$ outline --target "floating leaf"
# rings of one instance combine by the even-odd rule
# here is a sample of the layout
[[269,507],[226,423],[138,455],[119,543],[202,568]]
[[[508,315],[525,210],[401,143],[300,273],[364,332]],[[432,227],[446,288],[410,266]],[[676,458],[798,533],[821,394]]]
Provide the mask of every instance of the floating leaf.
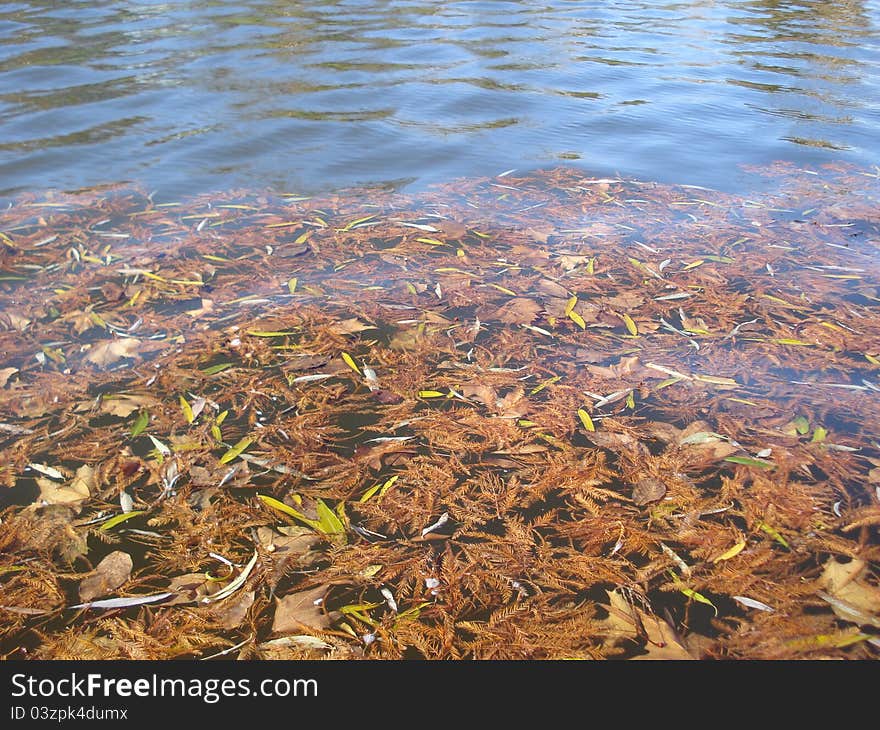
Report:
[[131,437],[136,437],[144,431],[149,423],[150,417],[149,412],[145,409],[140,411],[130,431]]
[[195,419],[194,414],[192,408],[187,400],[183,396],[179,396],[179,401],[181,409],[188,424],[192,424]]
[[172,591],[163,593],[125,598],[106,599],[79,604],[69,607],[73,609],[88,608],[125,608],[163,601],[175,595]]
[[316,511],[318,519],[318,530],[327,535],[337,537],[342,537],[345,533],[345,526],[336,514],[326,504],[323,500],[319,499],[316,502]]
[[679,591],[686,596],[696,601],[712,607],[716,616],[718,613],[717,607],[707,598],[701,594],[689,588],[679,588]]
[[360,369],[351,356],[347,353],[343,352],[341,356],[343,360],[353,371],[359,375],[363,375],[362,374]]
[[724,461],[747,466],[751,466],[766,469],[773,469],[776,465],[770,462],[764,460],[747,457],[737,456],[729,456],[724,458]]
[[757,527],[769,535],[787,549],[790,549],[789,543],[785,539],[776,529],[764,522],[759,522],[755,525]]
[[733,558],[737,555],[746,547],[746,541],[740,541],[720,555],[713,559],[713,563],[715,563]]
[[146,513],[146,510],[134,510],[132,511],[126,512],[113,516],[101,524],[98,529],[102,531],[107,531],[120,524],[130,519]]
[[775,610],[768,605],[759,601],[743,596],[732,596],[733,599],[744,606],[767,612],[772,612]]
[[299,511],[280,501],[268,496],[257,494],[258,498],[268,506],[300,521],[306,524],[316,530],[321,532],[320,522],[316,520],[307,517]]
[[94,572],[83,579],[79,587],[79,596],[81,601],[88,602],[97,597],[112,592],[129,580],[133,566],[131,555],[121,551],[113,551],[103,558],[96,567]]
[[253,441],[253,439],[249,437],[244,437],[219,458],[219,463],[222,464],[228,463],[238,457]]
[[627,313],[622,313],[621,317],[630,335],[634,336],[638,336],[638,329],[635,322],[632,319]]
[[595,426],[589,414],[586,410],[581,408],[582,409],[578,409],[577,414],[580,420],[584,427],[589,431],[594,432],[595,430]]

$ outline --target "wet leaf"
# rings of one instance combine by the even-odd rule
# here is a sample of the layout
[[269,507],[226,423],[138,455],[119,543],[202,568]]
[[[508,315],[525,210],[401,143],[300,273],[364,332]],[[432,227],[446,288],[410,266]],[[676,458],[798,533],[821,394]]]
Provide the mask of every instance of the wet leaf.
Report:
[[746,546],[746,541],[740,541],[726,551],[714,558],[713,563],[731,559],[740,553]]
[[108,594],[120,587],[129,580],[133,566],[131,555],[121,551],[113,551],[106,556],[96,567],[94,572],[82,580],[79,587],[79,594],[80,600],[86,603],[91,601],[95,598]]
[[667,489],[665,485],[660,480],[653,478],[645,478],[636,483],[633,490],[633,501],[636,505],[641,506],[660,500],[665,496]]
[[588,412],[582,408],[577,410],[577,414],[583,425],[585,429],[592,432],[595,431],[595,426]]
[[331,626],[332,620],[323,609],[323,601],[329,586],[322,585],[312,589],[293,593],[277,599],[272,627],[272,634],[282,634],[294,632],[301,633],[304,629],[319,630],[325,629]]
[[148,410],[140,410],[132,426],[130,432],[132,438],[136,437],[144,431],[149,423],[150,417]]
[[130,519],[146,513],[146,510],[131,510],[133,511],[126,512],[116,515],[101,523],[98,529],[102,531],[107,531],[120,524]]
[[249,437],[244,437],[222,455],[219,460],[219,464],[224,464],[232,461],[239,456],[253,443],[253,439]]
[[100,367],[106,367],[124,359],[134,359],[139,357],[140,341],[133,338],[119,338],[100,343],[92,347],[86,355],[85,360]]

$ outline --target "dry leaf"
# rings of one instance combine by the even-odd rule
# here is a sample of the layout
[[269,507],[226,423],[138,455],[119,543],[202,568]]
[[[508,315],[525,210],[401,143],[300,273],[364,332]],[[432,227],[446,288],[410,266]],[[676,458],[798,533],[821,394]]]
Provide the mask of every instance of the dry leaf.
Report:
[[123,585],[130,577],[133,565],[131,555],[121,551],[115,551],[108,554],[96,567],[95,571],[81,581],[79,588],[79,597],[82,602],[89,602],[98,597],[106,595]]

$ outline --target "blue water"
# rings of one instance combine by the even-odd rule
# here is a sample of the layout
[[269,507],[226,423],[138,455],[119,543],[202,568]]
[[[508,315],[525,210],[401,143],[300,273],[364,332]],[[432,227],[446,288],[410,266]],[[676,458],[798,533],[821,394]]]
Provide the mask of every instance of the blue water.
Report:
[[843,2],[551,0],[542,3],[404,0],[192,2],[34,0],[0,4],[0,191],[4,193],[132,182],[171,196],[243,187],[310,193],[354,185],[376,185],[412,190],[450,179],[571,163],[593,172],[735,190],[746,185],[742,166],[785,160],[809,167],[840,160],[871,168],[880,162],[880,1]]

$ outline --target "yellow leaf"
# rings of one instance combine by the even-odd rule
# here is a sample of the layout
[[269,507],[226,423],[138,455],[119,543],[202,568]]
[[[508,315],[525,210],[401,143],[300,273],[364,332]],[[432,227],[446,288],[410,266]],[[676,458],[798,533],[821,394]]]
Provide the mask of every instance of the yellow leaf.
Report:
[[236,458],[252,443],[253,439],[245,437],[231,448],[220,458],[219,463],[222,464],[228,463]]
[[181,409],[187,422],[188,423],[192,424],[195,419],[192,409],[190,405],[186,399],[182,395],[179,398]]
[[628,314],[624,313],[621,317],[629,333],[634,336],[638,336],[638,330],[636,324]]
[[587,430],[592,432],[596,430],[593,422],[590,416],[587,411],[581,408],[582,409],[578,409],[577,414],[583,425]]
[[741,552],[746,545],[746,541],[741,541],[720,555],[713,559],[713,563],[715,563],[733,558]]
[[582,329],[586,329],[586,323],[582,317],[575,311],[573,310],[568,313],[568,317],[578,325]]
[[444,397],[447,395],[442,392],[434,390],[420,390],[417,395],[421,398],[433,398]]
[[705,260],[699,259],[683,267],[682,271],[686,271],[697,267],[703,264]]
[[578,303],[578,299],[577,295],[574,295],[567,301],[564,313],[568,317]]
[[289,279],[288,284],[289,293],[294,295],[297,285],[298,281],[297,277],[292,277],[294,278]]
[[344,362],[355,372],[360,375],[361,371],[351,356],[347,353],[343,352],[341,356]]

